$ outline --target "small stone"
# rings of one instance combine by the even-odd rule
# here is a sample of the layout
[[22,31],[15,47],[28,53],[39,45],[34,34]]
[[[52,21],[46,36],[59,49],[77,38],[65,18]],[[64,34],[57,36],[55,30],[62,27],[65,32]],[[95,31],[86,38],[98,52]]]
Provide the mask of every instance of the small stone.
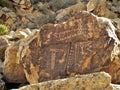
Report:
[[24,39],[28,37],[28,35],[32,34],[31,33],[30,29],[23,29],[19,28],[21,29],[17,29],[15,33],[15,36],[13,37],[20,39]]
[[[86,10],[86,7],[84,3],[80,2],[76,4],[64,9],[62,9],[58,11],[57,12],[56,20],[58,21],[63,20],[65,20],[66,15],[67,16],[73,16],[77,13],[78,13],[83,10]],[[68,17],[68,18],[69,18],[70,17]]]
[[16,7],[16,10],[17,14],[21,16],[25,16],[26,15],[26,11],[22,8],[21,7],[19,8]]
[[94,13],[94,14],[99,16],[102,17],[106,17],[112,19],[117,17],[117,14],[109,10],[109,6],[107,6],[107,1],[105,0],[89,0],[88,4],[87,5],[87,11]]
[[115,90],[120,90],[120,85],[116,84],[111,84],[114,89]]
[[6,23],[5,21],[6,24],[11,26],[12,25],[14,24],[13,20],[10,18],[8,19],[7,19]]
[[27,0],[21,0],[19,4],[25,4],[25,1]]
[[5,12],[7,12],[12,11],[10,10],[6,7],[5,7],[1,9]]
[[29,20],[24,17],[23,16],[21,20],[23,24],[27,26],[29,22]]
[[0,79],[0,90],[5,90],[5,82],[4,81]]
[[117,28],[119,28],[120,30],[120,18],[116,18],[111,20],[117,23]]
[[34,18],[38,17],[42,15],[44,14],[42,12],[38,12],[36,9],[33,13]]
[[16,12],[9,12],[8,15],[12,18],[16,18],[18,16],[14,13]]
[[20,1],[21,0],[13,0],[14,2],[18,4]]
[[3,14],[3,11],[0,10],[0,18]]
[[115,5],[118,1],[119,0],[112,0]]
[[20,28],[16,30],[16,32],[20,32],[20,31],[24,32],[28,35],[30,35],[32,33],[30,29],[29,28],[25,29]]
[[2,61],[5,57],[5,52],[6,48],[10,45],[9,44],[7,40],[7,39],[4,38],[4,36],[2,37],[1,35],[0,40],[0,59],[2,59]]
[[19,32],[15,34],[15,37],[19,39],[24,39],[28,36],[25,32],[21,31],[19,31]]
[[[0,74],[0,79],[4,78],[2,77],[4,76]],[[0,65],[1,65],[1,64],[0,63]],[[0,71],[0,73],[1,73],[1,72]]]
[[30,0],[21,0],[20,4],[21,8],[30,8],[31,6]]
[[[3,70],[4,60],[0,59],[0,73],[4,73],[3,72]],[[0,74],[0,80],[3,76]]]

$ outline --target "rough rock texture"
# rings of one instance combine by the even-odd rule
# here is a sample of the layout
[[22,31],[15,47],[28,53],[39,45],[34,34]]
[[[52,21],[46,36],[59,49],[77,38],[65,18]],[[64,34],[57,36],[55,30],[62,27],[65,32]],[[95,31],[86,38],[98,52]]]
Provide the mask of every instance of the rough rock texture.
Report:
[[[113,1],[109,2],[109,7],[111,11],[118,14],[118,17],[120,17],[119,13],[120,15],[120,1],[118,0],[112,0]],[[109,1],[110,1],[110,0],[109,0]]]
[[5,55],[5,51],[6,49],[9,45],[8,41],[4,36],[0,36],[0,59],[3,60],[4,60]]
[[[118,53],[118,56],[116,56],[108,68],[107,67],[105,71],[107,72],[107,69],[109,73],[112,77],[112,82],[115,83],[120,83],[120,57]],[[120,51],[120,46],[119,49]],[[118,50],[118,49],[117,48],[117,50]]]
[[2,79],[3,76],[0,74],[0,90],[5,90],[5,83]]
[[[120,29],[120,19],[118,18],[113,19],[111,20],[113,21],[117,24],[117,28]],[[119,31],[120,31],[120,30],[119,29]]]
[[86,10],[86,7],[84,3],[80,2],[76,4],[64,9],[62,9],[58,11],[57,10],[56,21],[60,21],[58,22],[63,21],[64,21],[71,17],[72,16],[73,16],[77,13],[78,13],[83,10]]
[[27,28],[25,29],[20,28],[15,31],[9,31],[11,32],[7,35],[5,35],[5,38],[9,41],[17,41],[21,39],[25,39],[27,37],[31,34],[31,30]]
[[0,59],[0,73],[3,73],[3,67],[4,63],[3,60]]
[[[22,59],[22,57],[25,57],[23,56],[28,54],[29,56],[30,51],[26,49],[30,48],[29,47],[29,45],[28,47],[29,43],[33,42],[31,41],[33,40],[37,37],[39,36],[35,34],[38,34],[36,30],[33,30],[33,31],[29,37],[26,37],[26,39],[19,40],[19,41],[14,44],[14,43],[10,46],[7,48],[6,53],[4,65],[4,74],[6,78],[6,80],[11,82],[20,83],[26,82],[25,74],[24,71],[23,66],[25,65],[21,64],[19,64],[23,62]],[[34,70],[33,73],[34,75]],[[33,78],[35,78],[34,76]]]
[[5,82],[2,80],[0,80],[0,90],[5,90]]
[[12,2],[14,7],[13,7],[14,9],[7,8],[5,7],[1,7],[0,5],[0,22],[1,24],[5,24],[11,32],[12,30],[16,31],[16,29],[23,28],[38,28],[42,25],[49,22],[54,22],[55,14],[55,12],[47,8],[49,7],[46,6],[49,6],[42,3],[38,3],[34,5],[31,4],[30,0],[13,0],[13,2]]
[[119,57],[118,52],[119,54],[119,49],[118,47],[119,41],[115,33],[115,28],[109,19],[96,16],[87,12],[80,12],[67,21],[62,23],[54,24],[49,24],[45,25],[41,28],[40,32],[33,30],[34,31],[30,36],[25,39],[19,41],[10,46],[6,51],[6,58],[4,66],[4,75],[6,78],[8,82],[16,82],[14,83],[26,81],[25,80],[25,76],[29,83],[35,83],[44,81],[54,79],[64,78],[69,76],[73,76],[76,74],[82,74],[94,72],[99,71],[105,71],[109,73],[112,77],[112,81],[116,82],[120,82],[120,69],[119,71],[120,66]]
[[87,5],[87,11],[94,13],[96,15],[106,17],[111,19],[116,18],[117,18],[117,14],[109,10],[110,9],[112,9],[108,7],[110,6],[106,4],[108,4],[107,1],[108,0],[89,0],[88,4]]
[[[55,23],[57,19],[57,21],[62,21],[67,18],[67,19],[72,16],[76,13],[82,10],[86,10],[95,14],[99,16],[101,16],[113,19],[120,18],[120,1],[118,0],[116,2],[111,0],[58,0],[60,1],[56,0],[6,0],[9,1],[10,6],[9,9],[5,7],[0,7],[0,23],[7,25],[10,31],[12,30],[16,31],[16,29],[21,28],[28,28],[32,29],[34,28],[38,28],[42,25],[48,23]],[[33,3],[36,2],[38,3]]]
[[[22,87],[17,90],[113,90],[113,89],[113,88],[110,84],[111,80],[110,75],[106,74],[108,73],[101,72],[100,73],[96,73],[85,75],[79,75],[77,76],[64,79],[61,79],[49,81],[37,84],[34,84]],[[114,89],[115,90],[116,90],[118,89]]]
[[0,7],[0,22],[1,24],[5,24],[8,28],[10,30],[15,30],[17,26],[18,27],[20,24],[20,20],[16,14],[16,13],[9,9],[5,7],[4,8]]
[[120,85],[115,84],[111,84],[114,89],[115,90],[120,90]]
[[60,8],[65,8],[71,5],[76,4],[78,0],[58,0],[60,1],[56,0],[50,0],[49,4],[52,9],[56,11],[57,10],[62,9]]

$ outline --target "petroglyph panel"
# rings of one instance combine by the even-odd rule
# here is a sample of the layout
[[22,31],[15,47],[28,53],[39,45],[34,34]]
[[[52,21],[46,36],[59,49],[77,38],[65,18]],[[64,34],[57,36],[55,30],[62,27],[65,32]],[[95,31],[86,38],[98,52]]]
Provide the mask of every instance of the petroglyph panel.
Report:
[[[111,51],[113,48],[113,40],[110,41],[110,43],[108,43],[109,39],[110,39],[106,30],[106,23],[100,23],[95,16],[92,15],[88,13],[80,13],[75,16],[75,17],[70,20],[69,20],[66,22],[55,24],[50,24],[44,25],[41,29],[40,35],[41,41],[41,45],[45,48],[41,48],[41,50],[45,50],[43,51],[41,56],[44,56],[43,59],[44,62],[48,62],[44,64],[45,68],[43,68],[43,70],[47,69],[46,71],[50,73],[51,76],[48,77],[52,79],[54,78],[55,80],[57,75],[60,79],[62,75],[63,76],[69,76],[74,75],[79,73],[80,74],[98,71],[100,71],[103,69],[100,67],[106,65],[110,63]],[[41,76],[39,76],[44,78],[45,75]],[[60,59],[62,58],[64,58],[64,59]],[[52,72],[52,73],[50,72],[51,70]],[[42,79],[39,80],[42,81]],[[48,65],[46,64],[49,63]],[[102,28],[101,26],[102,24]],[[49,67],[49,71],[48,69]]]
[[[40,34],[42,42],[43,45],[52,44],[61,43],[76,42],[85,42],[85,41],[98,39],[100,36],[101,35],[104,33],[104,35],[107,35],[107,33],[105,29],[105,25],[107,25],[102,23],[97,22],[97,19],[93,17],[94,16],[88,14],[86,17],[86,14],[82,13],[82,15],[80,12],[79,17],[80,18],[76,18],[79,16],[75,16],[77,17],[73,19],[75,20],[70,20],[66,22],[56,24],[52,25],[54,24],[49,24],[45,25],[41,28],[41,32]],[[102,25],[102,27],[99,26]]]
[[[96,17],[96,16],[87,12],[80,12],[66,22],[54,24],[47,24],[41,27],[41,31],[35,34],[36,35],[32,34],[28,39],[23,40],[18,42],[20,43],[16,43],[10,48],[14,48],[14,46],[18,46],[18,49],[16,48],[15,54],[20,56],[20,64],[24,70],[25,75],[17,73],[16,77],[13,77],[14,79],[19,81],[18,76],[21,76],[23,79],[26,74],[27,80],[28,82],[32,83],[37,82],[35,83],[50,80],[68,77],[68,76],[72,76],[76,74],[81,74],[94,72],[99,71],[105,71],[111,74],[112,78],[115,80],[120,79],[113,76],[120,76],[120,73],[116,74],[117,70],[119,69],[119,65],[116,65],[116,62],[111,61],[111,54],[113,50],[114,46],[114,40],[108,36],[108,32],[107,31],[109,27],[111,29],[110,23],[113,24],[110,22],[106,21],[106,22],[101,21],[102,19],[100,21],[100,17]],[[112,67],[116,67],[112,72],[111,70],[111,65],[112,65]],[[13,51],[7,50],[6,53],[11,53]],[[10,56],[7,56],[7,60],[11,60]],[[8,75],[12,75],[13,73],[8,71]],[[18,59],[14,58],[16,59],[12,61],[18,61]],[[15,64],[13,63],[9,63],[13,66]],[[5,66],[7,67],[11,66],[9,64]],[[11,71],[15,69],[10,68]],[[17,52],[20,51],[19,53]],[[13,76],[9,77],[10,78]]]

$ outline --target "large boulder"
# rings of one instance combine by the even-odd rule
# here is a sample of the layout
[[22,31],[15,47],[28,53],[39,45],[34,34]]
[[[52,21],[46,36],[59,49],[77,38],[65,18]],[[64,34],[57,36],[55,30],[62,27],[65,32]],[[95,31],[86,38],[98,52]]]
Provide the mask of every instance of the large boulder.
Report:
[[96,73],[85,75],[78,75],[74,77],[71,77],[63,79],[53,80],[45,82],[34,84],[22,87],[17,90],[116,90],[118,89],[113,89],[113,88],[110,82],[111,82],[111,78],[110,75],[106,74],[108,73],[101,72],[100,73]]
[[[28,47],[24,47],[25,43],[27,46],[29,46],[29,45],[34,39],[40,37],[38,36],[38,32],[37,30],[33,30],[33,31],[30,35],[31,36],[25,37],[27,38],[19,40],[16,42],[12,42],[10,46],[8,47],[5,53],[4,69],[4,74],[6,81],[14,83],[22,83],[26,82],[25,74],[24,72],[24,68],[22,63],[23,61],[22,62],[22,57],[25,57],[23,56],[28,54],[28,56],[30,52],[27,50],[27,48],[30,48]],[[27,31],[25,32],[27,33]],[[38,48],[37,46],[36,48]],[[26,48],[26,50],[24,49]],[[28,34],[29,35],[29,32]],[[13,39],[14,41],[14,38]]]
[[35,83],[49,80],[53,79],[57,79],[64,78],[69,76],[73,76],[77,74],[82,74],[101,71],[105,71],[109,73],[112,77],[112,81],[116,82],[120,82],[120,72],[119,67],[120,69],[119,54],[119,50],[118,46],[120,42],[115,33],[115,28],[110,20],[106,18],[100,17],[98,17],[90,13],[86,12],[80,12],[77,14],[68,20],[68,21],[56,24],[47,24],[43,26],[42,26],[40,31],[35,30],[31,30],[33,31],[30,36],[29,36],[25,39],[19,41],[10,46],[6,51],[6,54],[4,66],[4,75],[7,81],[10,82],[22,82],[27,80],[30,83]]

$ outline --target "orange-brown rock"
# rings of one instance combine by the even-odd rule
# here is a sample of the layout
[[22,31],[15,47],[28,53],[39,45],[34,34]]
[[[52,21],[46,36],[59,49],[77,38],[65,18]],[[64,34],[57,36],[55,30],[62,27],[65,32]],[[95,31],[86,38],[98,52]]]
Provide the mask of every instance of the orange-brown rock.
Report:
[[[120,42],[115,33],[115,28],[110,20],[106,18],[98,17],[90,13],[86,12],[80,12],[70,19],[68,21],[56,24],[49,24],[42,26],[40,32],[38,32],[34,30],[31,31],[35,31],[29,36],[25,39],[19,41],[10,46],[6,51],[6,58],[4,68],[4,76],[7,78],[8,82],[22,82],[20,78],[24,79],[25,76],[27,80],[30,83],[35,83],[49,80],[54,79],[64,78],[69,76],[73,76],[76,74],[82,74],[101,71],[105,71],[109,73],[112,77],[112,81],[116,82],[120,82],[120,72],[119,67],[120,69],[119,54],[119,50],[118,46]],[[116,76],[118,77],[113,77]]]
[[26,78],[25,78],[23,69],[22,65],[19,64],[17,60],[19,60],[20,57],[17,55],[17,52],[19,52],[19,48],[18,50],[19,46],[19,42],[14,45],[12,45],[13,48],[10,47],[12,46],[8,47],[7,49],[7,53],[5,54],[6,56],[5,55],[5,60],[4,64],[5,62],[4,66],[5,64],[4,69],[4,74],[6,78],[5,78],[7,81],[19,83],[22,82],[26,82]]

